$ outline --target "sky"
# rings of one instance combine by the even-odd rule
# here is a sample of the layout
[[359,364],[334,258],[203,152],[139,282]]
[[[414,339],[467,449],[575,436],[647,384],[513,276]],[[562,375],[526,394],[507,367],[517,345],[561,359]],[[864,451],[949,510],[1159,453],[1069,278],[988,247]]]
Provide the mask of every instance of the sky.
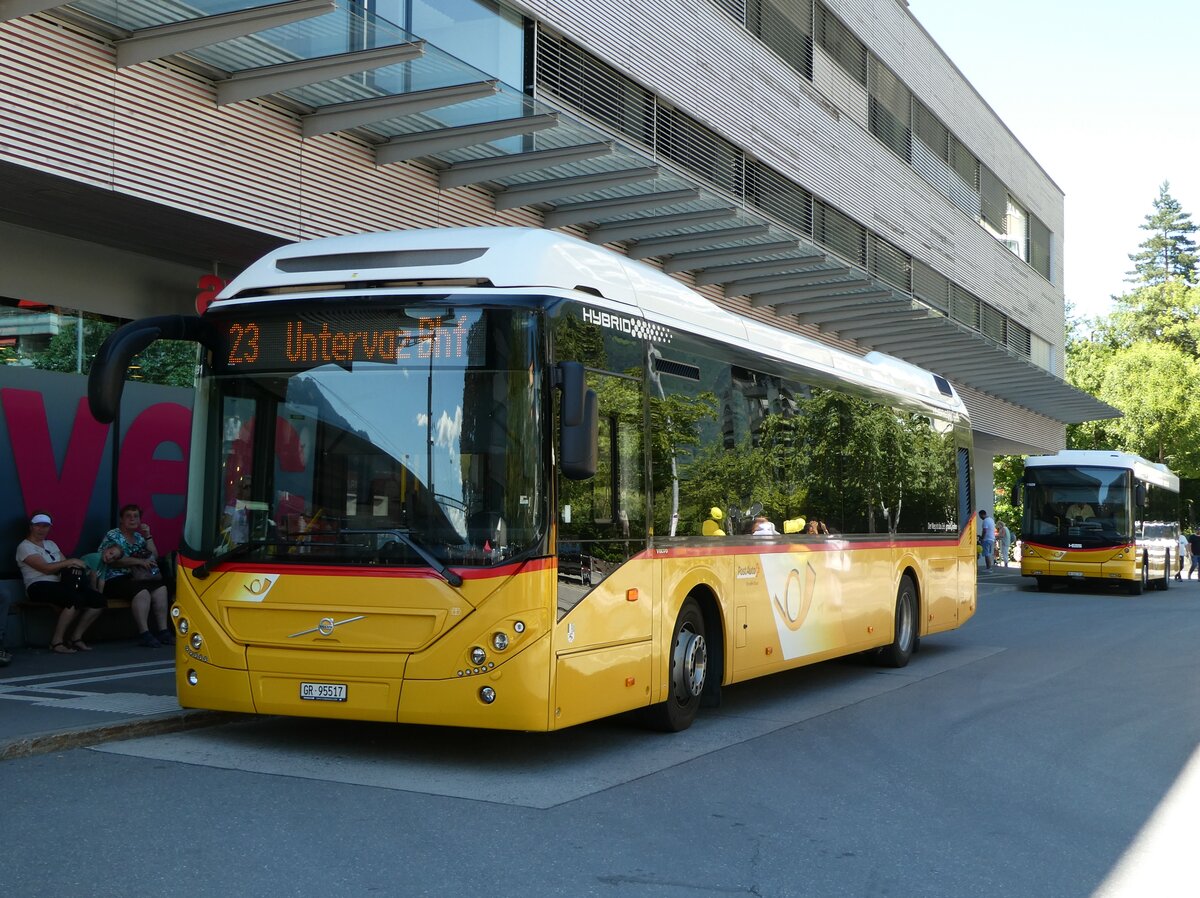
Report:
[[1200,115],[1197,111],[1193,62],[1200,29],[1200,3],[1190,0],[1005,0],[999,4],[974,0],[909,0],[909,9],[1011,131],[1065,194],[1064,289],[1075,317],[1092,317],[1112,311],[1111,295],[1129,292],[1130,255],[1149,234],[1141,228],[1163,181],[1170,181],[1169,192],[1200,225]]

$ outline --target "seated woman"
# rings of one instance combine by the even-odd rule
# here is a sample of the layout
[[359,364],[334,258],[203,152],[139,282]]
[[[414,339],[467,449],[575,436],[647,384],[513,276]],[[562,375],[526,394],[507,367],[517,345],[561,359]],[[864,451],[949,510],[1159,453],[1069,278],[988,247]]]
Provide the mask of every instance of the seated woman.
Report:
[[[27,596],[33,601],[46,602],[61,606],[49,648],[56,653],[71,653],[92,650],[83,640],[84,633],[105,607],[105,598],[81,579],[86,566],[79,558],[66,558],[55,542],[47,538],[52,522],[49,515],[39,512],[32,515],[27,538],[17,546],[16,559],[24,581]],[[66,640],[67,627],[78,617],[72,636]],[[70,579],[63,578],[67,573],[72,575]]]
[[[141,522],[141,508],[130,503],[120,509],[120,525],[108,532],[100,545],[102,556],[112,547],[120,548],[121,555],[112,564],[103,564],[99,575],[104,582],[104,593],[107,597],[130,599],[131,611],[138,630],[138,641],[140,645],[151,648],[174,644],[174,636],[169,626],[167,613],[168,601],[167,589],[158,569],[149,526]],[[155,629],[151,632],[150,619],[153,613]]]

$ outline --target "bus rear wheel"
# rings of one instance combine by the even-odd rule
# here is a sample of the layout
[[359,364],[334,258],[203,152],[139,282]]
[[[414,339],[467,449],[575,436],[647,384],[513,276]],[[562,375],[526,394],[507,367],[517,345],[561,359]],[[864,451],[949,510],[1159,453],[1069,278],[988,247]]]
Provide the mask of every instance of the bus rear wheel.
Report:
[[899,668],[906,666],[915,648],[917,625],[917,600],[915,584],[909,575],[905,574],[901,578],[896,601],[894,638],[891,644],[881,650],[878,657],[881,665]]
[[700,705],[708,668],[707,646],[703,616],[695,599],[690,597],[683,602],[675,624],[671,652],[669,693],[667,699],[649,709],[651,725],[665,732],[677,732],[688,728],[694,720]]

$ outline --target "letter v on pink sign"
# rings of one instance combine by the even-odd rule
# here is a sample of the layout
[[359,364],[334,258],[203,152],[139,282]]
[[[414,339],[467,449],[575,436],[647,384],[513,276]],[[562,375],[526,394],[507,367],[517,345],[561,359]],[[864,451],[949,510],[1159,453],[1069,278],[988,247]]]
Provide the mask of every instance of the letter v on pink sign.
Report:
[[77,546],[102,459],[109,426],[95,421],[88,410],[86,399],[79,399],[60,475],[42,395],[37,391],[8,388],[0,391],[0,396],[26,513],[37,507],[51,509],[55,522],[52,537],[64,550],[70,552]]

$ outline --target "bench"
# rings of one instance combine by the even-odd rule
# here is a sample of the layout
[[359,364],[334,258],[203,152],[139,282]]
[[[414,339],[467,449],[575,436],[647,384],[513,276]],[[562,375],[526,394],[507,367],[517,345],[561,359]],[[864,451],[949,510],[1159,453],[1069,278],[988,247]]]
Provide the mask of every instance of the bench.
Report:
[[[14,641],[10,626],[7,641],[11,644],[22,644],[28,647],[45,647],[50,644],[60,610],[59,606],[52,603],[31,600],[26,596],[21,578],[0,580],[0,587],[14,591],[12,606],[16,610],[20,623],[20,636]],[[90,626],[84,640],[100,642],[108,640],[133,639],[137,635],[130,609],[132,600],[107,597],[107,607],[97,620]],[[168,596],[173,594],[174,559],[160,559],[160,569],[168,586]]]

